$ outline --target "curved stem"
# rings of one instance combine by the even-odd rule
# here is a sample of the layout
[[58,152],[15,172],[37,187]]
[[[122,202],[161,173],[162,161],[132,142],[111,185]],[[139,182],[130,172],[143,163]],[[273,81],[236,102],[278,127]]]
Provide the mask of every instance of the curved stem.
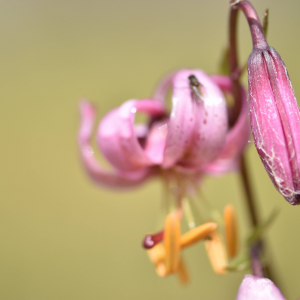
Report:
[[252,37],[253,44],[253,48],[255,49],[259,49],[263,50],[268,48],[268,44],[266,40],[262,26],[258,16],[254,8],[251,3],[247,0],[245,0],[240,2],[235,6],[239,8],[244,12],[242,13],[244,13],[249,25]]
[[249,173],[247,169],[247,166],[246,161],[244,155],[241,158],[240,165],[241,171],[240,169],[240,174],[242,181],[242,183],[247,201],[247,212],[248,212],[252,227],[257,227],[259,223],[259,218],[256,204],[253,189],[250,182]]
[[[253,48],[263,48],[268,47],[263,31],[262,27],[256,12],[251,3],[246,0],[244,0],[232,7],[230,11],[229,30],[229,64],[233,89],[233,94],[235,102],[234,107],[235,119],[237,118],[241,107],[241,97],[240,90],[241,92],[240,75],[240,67],[238,62],[237,45],[237,18],[239,9],[241,9],[247,18],[252,36],[253,44]],[[240,172],[242,183],[245,193],[245,198],[247,207],[247,211],[253,228],[257,226],[260,222],[254,194],[249,175],[244,153],[241,158],[241,172]],[[262,254],[265,252],[264,242],[261,240],[250,249],[250,254],[253,272],[259,274],[259,276],[267,276],[274,281],[274,277],[270,265],[266,265],[262,270],[259,258],[259,253]]]
[[237,51],[237,41],[236,39],[237,35],[236,33],[237,29],[237,25],[238,9],[233,8],[230,10],[229,27],[229,64],[230,72],[232,83],[232,89],[234,100],[235,100],[233,108],[233,123],[236,121],[241,110],[242,103],[241,98],[241,90],[239,80],[239,67]]
[[[246,162],[245,156],[243,155],[240,162],[241,167],[241,171],[240,176],[241,174],[242,183],[245,193],[245,197],[247,209],[251,223],[252,227],[256,227],[260,223],[259,216],[254,194],[254,190],[250,180],[249,171]],[[264,255],[266,251],[265,242],[263,239],[259,241],[251,247],[250,252],[251,263],[254,276],[259,272],[258,262],[259,260],[259,254]],[[270,279],[278,285],[278,280],[274,273],[273,268],[269,260],[267,264],[266,262],[261,270],[263,276],[259,277],[266,277]],[[270,255],[267,256],[270,258]]]
[[250,255],[252,271],[253,275],[259,277],[264,277],[264,273],[262,265],[260,259],[260,245],[261,244],[257,243],[251,247],[250,251]]

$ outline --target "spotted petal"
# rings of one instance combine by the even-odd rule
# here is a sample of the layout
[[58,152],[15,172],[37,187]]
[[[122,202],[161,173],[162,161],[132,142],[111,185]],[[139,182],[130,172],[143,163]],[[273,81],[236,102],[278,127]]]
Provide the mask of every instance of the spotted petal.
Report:
[[[246,92],[243,87],[241,91],[242,97],[242,102],[241,111],[236,122],[235,123],[232,128],[230,128],[226,136],[226,140],[223,148],[219,156],[211,163],[207,165],[203,168],[204,172],[208,173],[212,175],[221,175],[229,171],[233,171],[238,169],[240,156],[247,145],[250,137],[250,127],[248,117],[248,108]],[[232,93],[232,83],[230,78],[226,76],[215,75],[211,76],[212,80],[220,87],[223,92]]]
[[189,147],[191,143],[195,126],[194,109],[195,104],[191,96],[191,90],[188,81],[188,76],[193,74],[187,70],[178,72],[174,75],[173,82],[172,109],[168,125],[168,130],[164,154],[163,167],[168,168],[174,165],[177,161],[181,159]]
[[[223,94],[215,83],[201,70],[182,70],[182,71],[170,73],[164,78],[158,86],[154,95],[158,99],[166,105],[166,97],[168,91],[172,84],[173,89],[172,102],[172,109],[168,126],[168,132],[163,165],[166,169],[178,162],[187,169],[190,168],[194,169],[203,164],[211,161],[218,155],[222,148],[225,140],[225,135],[227,131],[227,122],[226,103]],[[194,75],[198,80],[202,86],[203,102],[196,99],[191,88],[189,78],[190,75]]]
[[195,125],[190,147],[187,152],[183,161],[185,165],[200,166],[213,160],[219,155],[224,145],[228,128],[228,120],[226,102],[225,98],[221,90],[207,74],[200,70],[187,70],[181,72],[182,80],[184,78],[185,88],[189,90],[191,95],[191,90],[188,79],[188,76],[192,74],[196,77],[200,84],[201,98],[203,99],[197,99],[193,94],[194,114]]

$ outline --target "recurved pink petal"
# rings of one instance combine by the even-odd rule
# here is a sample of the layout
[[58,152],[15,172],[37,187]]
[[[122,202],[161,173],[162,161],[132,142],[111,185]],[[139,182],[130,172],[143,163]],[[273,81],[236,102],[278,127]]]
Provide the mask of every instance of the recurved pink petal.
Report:
[[80,128],[78,136],[79,147],[82,161],[87,172],[90,176],[96,183],[111,187],[122,188],[135,186],[146,180],[150,176],[152,171],[148,168],[145,168],[138,171],[132,172],[122,172],[117,170],[109,171],[103,168],[99,161],[95,158],[93,149],[92,148],[90,142],[91,137],[95,120],[95,110],[93,106],[87,101],[80,101],[80,107],[81,121]]
[[148,134],[146,141],[145,148],[145,152],[150,159],[155,163],[157,164],[161,164],[163,160],[163,156],[165,145],[166,138],[167,134],[167,126],[168,120],[166,119],[162,119],[164,120],[154,122],[149,131]]
[[154,100],[147,99],[143,100],[130,100],[126,102],[118,108],[113,110],[104,117],[99,125],[98,129],[97,138],[98,144],[103,154],[109,162],[119,170],[127,171],[131,171],[153,165],[161,162],[161,159],[150,157],[140,144],[136,132],[134,124],[135,114],[138,112],[143,112],[147,114],[151,117],[159,117],[165,115],[165,110],[163,104]]
[[[207,74],[200,70],[186,70],[184,74],[182,71],[182,78],[185,79],[186,88],[189,89],[189,80],[187,80],[188,76],[192,74],[195,76],[200,84],[200,88],[202,99],[197,99],[193,93],[194,116],[195,124],[192,138],[190,146],[182,162],[187,165],[201,166],[214,160],[220,153],[224,146],[225,141],[228,128],[228,120],[226,102],[224,95],[218,86]],[[191,87],[190,89],[190,95],[191,93]]]
[[170,116],[169,122],[163,161],[163,167],[168,168],[174,165],[177,161],[181,159],[189,147],[191,143],[194,132],[195,121],[194,112],[195,101],[193,101],[188,77],[193,73],[189,69],[177,72],[173,79],[172,109]]
[[[212,162],[204,166],[203,171],[212,175],[221,175],[227,172],[231,171],[235,171],[239,167],[239,163],[240,157],[243,151],[247,145],[250,137],[250,127],[248,117],[248,108],[246,92],[243,87],[241,92],[242,96],[242,102],[241,111],[239,116],[232,128],[230,128],[227,134],[224,146],[219,156]],[[224,92],[232,93],[232,82],[230,78],[226,76],[216,75],[210,77],[221,89]]]

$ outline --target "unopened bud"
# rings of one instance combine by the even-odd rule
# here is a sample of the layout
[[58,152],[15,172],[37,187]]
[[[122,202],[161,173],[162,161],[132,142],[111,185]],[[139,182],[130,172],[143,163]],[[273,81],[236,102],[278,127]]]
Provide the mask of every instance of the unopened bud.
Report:
[[248,73],[249,95],[250,117],[251,127],[256,148],[264,166],[275,187],[291,205],[295,205],[300,203],[300,176],[299,172],[300,162],[300,112],[289,77],[286,67],[280,56],[273,48],[269,46],[265,38],[262,26],[256,13],[251,3],[246,0],[237,4],[238,7],[242,9],[247,19],[249,24],[253,42],[253,50],[248,60]]
[[300,162],[300,114],[299,109],[289,77],[286,67],[279,54],[273,48],[269,47],[266,49],[254,49],[249,58],[248,63],[249,98],[250,112],[250,119],[255,145],[266,170],[276,188],[285,198],[290,204],[294,205],[299,204],[300,198],[300,176],[299,172]]

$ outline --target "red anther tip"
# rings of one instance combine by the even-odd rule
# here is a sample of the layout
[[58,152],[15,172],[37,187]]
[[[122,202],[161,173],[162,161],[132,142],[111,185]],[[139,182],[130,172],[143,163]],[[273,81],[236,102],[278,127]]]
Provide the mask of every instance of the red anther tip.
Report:
[[155,246],[155,245],[163,240],[164,231],[162,229],[162,231],[156,234],[152,235],[146,235],[143,241],[143,247],[147,249],[150,249]]

